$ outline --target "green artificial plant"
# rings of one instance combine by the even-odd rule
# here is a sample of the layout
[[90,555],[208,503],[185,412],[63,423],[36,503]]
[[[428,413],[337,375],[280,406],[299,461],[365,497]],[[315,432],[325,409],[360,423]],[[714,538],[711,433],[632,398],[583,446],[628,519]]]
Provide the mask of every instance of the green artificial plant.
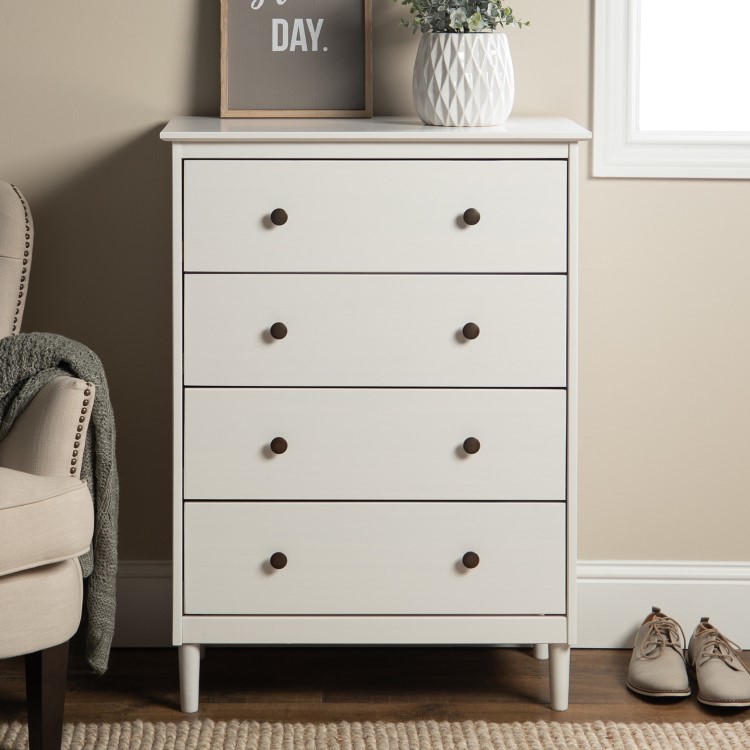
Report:
[[401,4],[408,7],[411,16],[408,20],[402,19],[401,23],[415,31],[452,32],[456,33],[489,31],[508,26],[524,27],[529,26],[530,22],[517,19],[514,15],[512,8],[504,4],[502,0],[401,0]]

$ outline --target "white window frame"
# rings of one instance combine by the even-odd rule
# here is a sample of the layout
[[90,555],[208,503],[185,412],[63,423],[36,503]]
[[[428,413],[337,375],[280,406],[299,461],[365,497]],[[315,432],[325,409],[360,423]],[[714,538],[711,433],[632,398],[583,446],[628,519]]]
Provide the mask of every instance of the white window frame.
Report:
[[640,0],[596,0],[593,162],[593,175],[597,177],[750,179],[750,138],[747,134],[729,133],[652,132],[639,130],[638,103],[640,99],[638,88]]

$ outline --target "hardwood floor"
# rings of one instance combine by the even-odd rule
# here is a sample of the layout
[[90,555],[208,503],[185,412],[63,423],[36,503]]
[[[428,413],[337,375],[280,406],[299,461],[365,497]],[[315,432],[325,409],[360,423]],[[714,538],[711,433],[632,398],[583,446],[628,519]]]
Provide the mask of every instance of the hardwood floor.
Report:
[[[201,712],[188,716],[179,711],[176,649],[113,650],[108,673],[100,678],[74,666],[70,669],[65,718],[69,722],[94,722],[130,720],[171,721],[199,718],[294,722],[439,720],[534,721],[538,720],[579,722],[606,720],[627,722],[750,721],[750,709],[713,709],[698,703],[694,696],[680,701],[648,700],[633,695],[623,686],[630,651],[574,650],[572,655],[571,706],[565,714],[551,711],[548,706],[547,663],[534,660],[529,649],[447,648],[300,648],[228,649],[212,648],[201,664]],[[0,661],[0,721],[25,721],[23,658]]]

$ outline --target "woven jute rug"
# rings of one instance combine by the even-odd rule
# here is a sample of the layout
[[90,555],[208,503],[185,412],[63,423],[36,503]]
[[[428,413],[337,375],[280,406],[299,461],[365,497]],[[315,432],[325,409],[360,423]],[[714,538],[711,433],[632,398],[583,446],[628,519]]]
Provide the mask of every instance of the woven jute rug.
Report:
[[[396,723],[380,722],[309,724],[262,723],[243,721],[218,722],[206,720],[174,723],[129,722],[105,724],[65,724],[61,750],[750,750],[750,721],[721,723],[632,723],[596,722],[579,724],[548,722],[534,722],[497,724],[478,721],[452,722],[429,721]],[[0,724],[0,750],[28,750],[28,736],[26,724]]]

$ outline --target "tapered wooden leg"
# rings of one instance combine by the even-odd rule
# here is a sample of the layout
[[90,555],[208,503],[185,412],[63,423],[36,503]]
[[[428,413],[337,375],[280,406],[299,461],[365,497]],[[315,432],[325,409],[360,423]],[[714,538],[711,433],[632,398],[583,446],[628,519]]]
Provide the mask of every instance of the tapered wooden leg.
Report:
[[541,644],[535,644],[533,647],[533,657],[538,660],[547,660],[549,657],[549,651],[548,644],[543,643]]
[[569,693],[570,651],[570,644],[549,644],[550,656],[549,666],[551,709],[558,711],[564,711],[568,709]]
[[200,664],[201,648],[199,644],[184,644],[179,647],[180,690],[181,696],[181,710],[186,713],[193,713],[198,711],[199,703]]
[[29,750],[60,750],[61,746],[68,661],[68,641],[56,646],[26,655],[25,662],[27,709],[29,729]]

